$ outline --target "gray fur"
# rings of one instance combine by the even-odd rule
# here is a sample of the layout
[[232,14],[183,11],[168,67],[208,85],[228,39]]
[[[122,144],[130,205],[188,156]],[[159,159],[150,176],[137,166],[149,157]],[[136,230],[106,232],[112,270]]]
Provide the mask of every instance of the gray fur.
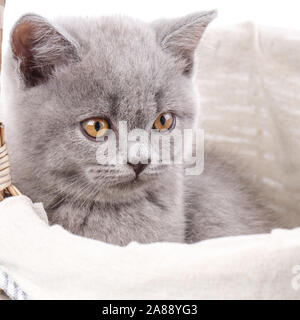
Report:
[[[205,27],[215,16],[215,12],[204,12],[173,20],[163,20],[148,24],[125,17],[81,18],[58,19],[50,23],[41,17],[30,15],[21,18],[15,27],[25,21],[35,23],[34,46],[26,57],[8,51],[3,76],[7,138],[11,158],[14,183],[34,201],[42,201],[45,206],[50,222],[60,224],[73,233],[119,245],[125,245],[132,241],[147,243],[155,241],[193,242],[212,237],[269,231],[273,227],[268,213],[258,205],[237,174],[214,155],[208,152],[204,174],[196,177],[185,177],[181,166],[159,166],[151,164],[140,174],[139,180],[132,182],[135,176],[132,168],[128,165],[102,166],[96,163],[97,142],[89,141],[80,131],[79,122],[93,116],[107,117],[117,128],[118,120],[128,121],[128,129],[139,128],[150,130],[155,119],[161,112],[171,110],[177,114],[177,129],[194,127],[198,106],[198,102],[193,83],[194,53]],[[31,74],[36,68],[41,73]],[[22,63],[29,68],[22,69]]]

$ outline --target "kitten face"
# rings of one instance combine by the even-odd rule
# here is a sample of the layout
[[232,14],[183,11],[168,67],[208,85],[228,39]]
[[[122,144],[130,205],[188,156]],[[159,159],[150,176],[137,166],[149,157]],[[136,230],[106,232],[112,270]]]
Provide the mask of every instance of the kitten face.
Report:
[[[119,121],[126,121],[128,130],[141,129],[150,132],[157,117],[164,112],[169,112],[176,117],[176,129],[192,128],[197,110],[197,101],[193,91],[192,75],[193,71],[194,52],[204,29],[214,16],[213,11],[190,16],[172,21],[160,21],[150,24],[146,24],[126,18],[75,19],[56,21],[55,26],[39,16],[29,15],[20,19],[12,32],[11,49],[6,73],[10,96],[6,111],[8,138],[16,163],[24,159],[23,175],[32,176],[38,181],[44,181],[44,186],[47,190],[91,199],[118,196],[121,189],[124,195],[137,193],[148,184],[161,178],[163,174],[172,174],[173,167],[148,164],[138,176],[131,164],[100,165],[95,158],[100,143],[89,138],[83,133],[81,124],[87,119],[97,118],[105,119],[118,138]],[[23,174],[16,167],[16,176]]]

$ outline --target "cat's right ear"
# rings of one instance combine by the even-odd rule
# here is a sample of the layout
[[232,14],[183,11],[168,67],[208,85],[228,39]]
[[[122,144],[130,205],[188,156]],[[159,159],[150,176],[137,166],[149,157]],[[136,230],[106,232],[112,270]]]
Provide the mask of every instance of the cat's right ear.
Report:
[[28,14],[21,17],[12,29],[10,41],[12,52],[18,63],[19,71],[26,87],[34,87],[47,81],[53,73],[55,68],[79,60],[78,46],[74,40],[66,34],[59,31],[45,19],[38,15],[32,14]]
[[152,25],[156,32],[158,42],[163,50],[173,55],[181,66],[183,74],[188,75],[192,74],[194,63],[195,52],[204,32],[208,25],[217,15],[216,10],[200,12],[174,19],[160,20],[154,21]]

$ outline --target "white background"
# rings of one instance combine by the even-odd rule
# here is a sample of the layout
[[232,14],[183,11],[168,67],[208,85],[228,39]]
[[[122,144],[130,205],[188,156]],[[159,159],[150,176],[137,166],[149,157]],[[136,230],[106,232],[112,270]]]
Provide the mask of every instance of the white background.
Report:
[[300,0],[277,0],[272,1],[268,0],[152,0],[148,1],[142,0],[42,0],[7,0],[7,8],[9,14],[6,18],[5,24],[9,26],[22,14],[29,11],[39,13],[47,16],[68,15],[94,15],[123,14],[128,15],[142,19],[146,21],[162,17],[172,17],[200,10],[217,8],[219,12],[218,24],[230,24],[241,21],[251,20],[263,25],[300,29]]
[[151,0],[149,1],[141,0],[44,0],[7,0],[4,15],[4,22],[3,51],[4,53],[9,42],[7,37],[12,26],[21,15],[30,12],[37,13],[47,17],[71,15],[76,16],[90,16],[113,15],[119,14],[123,15],[127,15],[147,21],[164,17],[174,17],[198,11],[216,9],[218,10],[218,17],[210,26],[224,26],[246,21],[252,21],[261,25],[277,27],[288,29],[300,29],[300,0],[277,0],[272,1],[268,0]]

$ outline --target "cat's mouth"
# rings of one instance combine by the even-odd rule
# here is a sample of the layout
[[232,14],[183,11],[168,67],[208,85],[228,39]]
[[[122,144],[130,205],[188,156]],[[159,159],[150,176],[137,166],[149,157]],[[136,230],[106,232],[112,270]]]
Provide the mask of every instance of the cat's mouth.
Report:
[[93,185],[95,185],[102,190],[107,188],[116,192],[123,189],[129,190],[135,190],[148,184],[159,178],[159,177],[162,172],[161,168],[152,168],[149,166],[143,170],[139,172],[130,166],[115,167],[95,166],[94,165],[86,168],[85,173],[88,180],[92,182]]
[[126,188],[129,189],[134,189],[140,187],[148,182],[147,181],[143,176],[136,176],[133,178],[131,178],[126,181],[117,182],[110,187],[120,189]]

